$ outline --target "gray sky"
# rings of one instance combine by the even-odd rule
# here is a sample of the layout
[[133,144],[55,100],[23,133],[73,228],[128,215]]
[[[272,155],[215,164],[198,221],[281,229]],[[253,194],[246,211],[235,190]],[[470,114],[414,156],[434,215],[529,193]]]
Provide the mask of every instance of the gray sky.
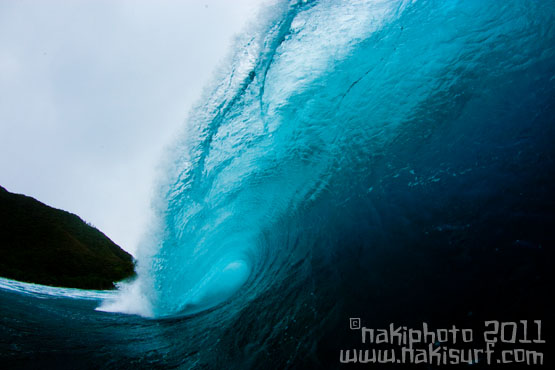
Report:
[[125,249],[133,253],[147,223],[155,170],[164,148],[182,125],[191,105],[196,102],[204,86],[209,82],[215,68],[228,53],[233,35],[241,31],[247,21],[255,18],[258,0],[116,1],[112,0],[64,1],[22,1],[0,0],[0,184],[10,191],[30,195],[45,203],[77,214],[97,227]]

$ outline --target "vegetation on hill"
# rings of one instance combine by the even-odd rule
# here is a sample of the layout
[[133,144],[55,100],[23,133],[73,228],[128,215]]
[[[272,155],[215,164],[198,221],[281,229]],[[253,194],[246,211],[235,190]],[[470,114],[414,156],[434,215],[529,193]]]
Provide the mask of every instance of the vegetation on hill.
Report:
[[68,212],[50,207],[28,196],[10,193],[0,185],[0,276],[21,281],[54,286],[88,289],[113,289],[115,282],[134,276],[134,264],[132,256],[123,250],[97,229],[89,225],[76,215]]

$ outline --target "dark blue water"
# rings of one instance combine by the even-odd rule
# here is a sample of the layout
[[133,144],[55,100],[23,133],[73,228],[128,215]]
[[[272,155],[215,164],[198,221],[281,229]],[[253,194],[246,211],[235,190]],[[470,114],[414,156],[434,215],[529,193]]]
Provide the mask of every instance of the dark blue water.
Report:
[[384,327],[393,322],[416,326],[424,321],[436,326],[458,325],[480,328],[485,320],[543,320],[545,328],[551,327],[555,230],[555,2],[525,0],[499,1],[327,1],[278,3],[241,37],[234,53],[189,118],[166,161],[156,200],[157,220],[139,249],[139,278],[115,295],[74,298],[0,290],[0,361],[22,366],[113,368],[172,367],[205,369],[292,368],[339,368],[339,350],[360,346],[360,337],[349,331],[349,317],[360,317],[367,327]]

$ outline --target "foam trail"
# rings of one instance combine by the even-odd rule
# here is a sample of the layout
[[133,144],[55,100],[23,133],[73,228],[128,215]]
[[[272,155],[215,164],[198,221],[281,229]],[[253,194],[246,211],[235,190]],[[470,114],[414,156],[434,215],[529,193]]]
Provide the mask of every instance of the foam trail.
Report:
[[8,279],[0,277],[0,289],[16,292],[22,294],[31,295],[38,298],[42,298],[46,299],[51,298],[66,298],[88,300],[99,300],[97,301],[112,299],[116,297],[117,291],[86,290],[71,288],[66,288],[54,287],[37,284],[22,282]]

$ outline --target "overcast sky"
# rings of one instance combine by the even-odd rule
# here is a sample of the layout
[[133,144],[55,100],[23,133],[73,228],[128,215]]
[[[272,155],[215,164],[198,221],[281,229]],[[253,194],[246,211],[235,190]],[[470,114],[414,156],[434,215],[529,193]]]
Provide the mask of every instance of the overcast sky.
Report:
[[227,54],[234,35],[242,30],[246,22],[254,18],[259,0],[116,1],[112,0],[64,1],[20,1],[0,0],[0,184],[12,192],[30,195],[47,204],[75,213],[96,226],[122,247],[133,254],[147,222],[155,170],[164,148],[182,125],[191,105],[197,101],[204,85],[208,83],[215,68]]

